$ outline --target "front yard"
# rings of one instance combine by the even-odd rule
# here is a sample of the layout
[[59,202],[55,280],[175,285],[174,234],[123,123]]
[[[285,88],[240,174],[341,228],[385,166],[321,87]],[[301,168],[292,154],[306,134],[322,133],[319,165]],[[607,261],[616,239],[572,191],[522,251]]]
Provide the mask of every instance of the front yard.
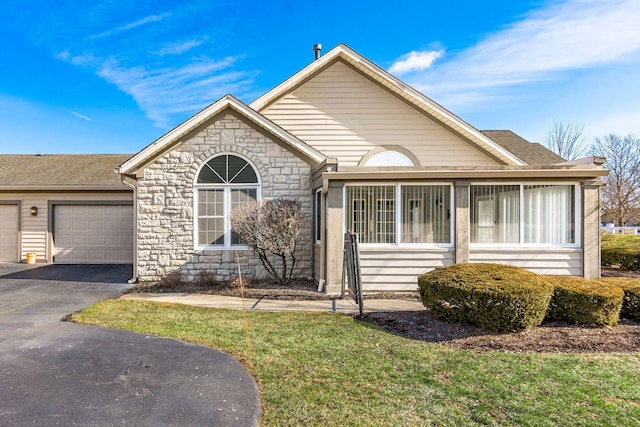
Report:
[[640,370],[640,353],[560,354],[516,354],[459,350],[440,344],[425,343],[396,336],[346,316],[323,313],[248,313],[250,348],[247,342],[243,312],[110,299],[72,317],[78,322],[171,337],[217,348],[238,358],[260,383],[263,412],[262,425],[283,425],[400,426],[411,425],[456,426],[462,425],[573,426],[640,426],[640,381],[636,375]]

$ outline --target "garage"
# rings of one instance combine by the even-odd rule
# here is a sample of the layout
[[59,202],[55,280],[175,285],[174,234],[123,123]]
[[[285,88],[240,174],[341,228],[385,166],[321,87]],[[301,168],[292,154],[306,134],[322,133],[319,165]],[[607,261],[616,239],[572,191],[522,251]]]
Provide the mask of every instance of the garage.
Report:
[[62,264],[105,263],[133,263],[133,206],[121,204],[60,204],[53,206],[53,230],[54,262]]
[[5,262],[19,262],[19,205],[15,204],[0,204],[0,261]]

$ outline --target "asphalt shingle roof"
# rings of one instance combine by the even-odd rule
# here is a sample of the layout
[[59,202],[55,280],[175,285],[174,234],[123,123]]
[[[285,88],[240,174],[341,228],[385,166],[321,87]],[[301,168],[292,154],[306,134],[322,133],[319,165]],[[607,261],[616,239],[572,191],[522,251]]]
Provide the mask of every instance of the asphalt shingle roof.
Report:
[[128,188],[122,183],[118,174],[113,170],[131,157],[131,154],[47,154],[43,155],[35,154],[28,155],[18,154],[0,155],[0,188],[24,187],[29,188],[48,187],[52,186],[61,187],[119,187]]
[[483,130],[480,132],[519,158],[530,165],[545,165],[563,162],[566,160],[544,147],[538,143],[531,143],[513,132],[509,130]]

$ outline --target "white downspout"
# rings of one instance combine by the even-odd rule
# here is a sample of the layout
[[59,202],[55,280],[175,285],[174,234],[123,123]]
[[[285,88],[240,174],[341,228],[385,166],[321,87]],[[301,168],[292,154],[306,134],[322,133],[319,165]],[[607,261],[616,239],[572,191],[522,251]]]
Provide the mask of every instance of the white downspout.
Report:
[[132,278],[128,282],[130,285],[138,281],[138,259],[137,242],[138,216],[137,193],[137,180],[129,176],[121,175],[121,180],[124,184],[133,189],[133,209],[134,219],[133,223],[134,227],[133,246],[133,274]]
[[318,292],[323,292],[326,282],[326,214],[327,216],[326,207],[326,196],[328,192],[329,186],[329,180],[324,178],[322,182],[321,195],[321,201],[322,205],[321,207],[321,233],[320,260],[321,269],[320,270],[320,277],[318,283]]

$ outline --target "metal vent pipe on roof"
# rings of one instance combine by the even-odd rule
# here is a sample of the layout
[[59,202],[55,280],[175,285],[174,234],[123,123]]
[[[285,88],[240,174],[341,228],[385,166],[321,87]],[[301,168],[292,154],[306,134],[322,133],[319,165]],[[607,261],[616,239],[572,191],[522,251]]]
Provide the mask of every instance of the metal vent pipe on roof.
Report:
[[322,46],[321,44],[314,44],[312,49],[313,49],[315,60],[317,60],[319,59],[321,54]]

